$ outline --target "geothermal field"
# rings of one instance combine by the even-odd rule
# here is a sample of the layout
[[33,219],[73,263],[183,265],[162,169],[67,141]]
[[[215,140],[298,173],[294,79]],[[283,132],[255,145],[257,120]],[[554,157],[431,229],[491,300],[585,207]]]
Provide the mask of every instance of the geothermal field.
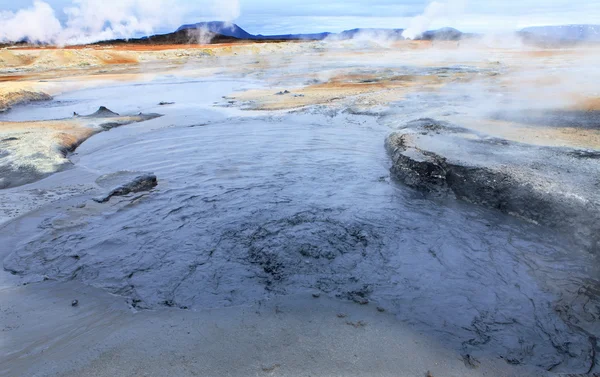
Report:
[[600,43],[533,44],[516,36],[405,40],[368,32],[360,37],[289,40],[208,40],[207,44],[131,41],[71,46],[12,44],[0,49],[0,322],[0,376],[522,376],[596,375],[600,373],[600,78]]

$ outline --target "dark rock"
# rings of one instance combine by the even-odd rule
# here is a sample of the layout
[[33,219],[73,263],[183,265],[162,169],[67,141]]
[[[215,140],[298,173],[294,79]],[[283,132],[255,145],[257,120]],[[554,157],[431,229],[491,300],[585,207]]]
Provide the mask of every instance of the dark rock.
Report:
[[166,102],[162,101],[157,105],[161,106],[172,105],[176,103],[174,102]]
[[479,367],[480,363],[478,360],[469,354],[464,354],[462,356],[464,364],[469,368],[474,369]]
[[355,322],[349,321],[347,321],[346,324],[356,328],[361,328],[367,326],[367,323],[361,320]]
[[369,302],[368,296],[372,292],[372,288],[366,285],[361,288],[353,291],[351,291],[346,293],[345,298],[346,298],[352,301],[361,305],[367,305]]
[[95,198],[93,200],[99,203],[104,203],[110,200],[114,196],[123,196],[128,194],[133,193],[144,191],[148,191],[153,188],[157,185],[157,177],[153,174],[145,174],[136,177],[129,182],[117,187],[112,190],[106,195],[101,197]]
[[[600,164],[594,152],[574,150],[563,148],[538,147],[490,137],[442,122],[429,119],[422,119],[406,124],[401,131],[388,136],[386,146],[393,163],[391,170],[394,177],[407,185],[437,196],[448,195],[473,203],[493,208],[512,215],[561,230],[572,235],[593,252],[600,248],[600,197],[596,185]],[[572,162],[575,155],[578,162]]]
[[101,118],[116,117],[120,116],[119,114],[114,112],[110,110],[104,106],[100,106],[98,110],[95,113],[85,116],[87,118]]
[[71,302],[71,306],[73,307],[77,307],[79,303],[78,300],[74,300]]

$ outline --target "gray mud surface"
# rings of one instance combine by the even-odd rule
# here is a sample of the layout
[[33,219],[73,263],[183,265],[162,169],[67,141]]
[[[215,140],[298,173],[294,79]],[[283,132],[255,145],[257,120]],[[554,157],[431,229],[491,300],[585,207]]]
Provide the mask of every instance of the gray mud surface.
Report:
[[[119,197],[101,205],[90,200],[84,207],[67,205],[60,211],[43,209],[35,217],[9,223],[3,230],[4,240],[12,252],[4,261],[4,268],[28,282],[45,280],[76,280],[128,298],[130,306],[138,309],[168,307],[198,309],[235,306],[284,295],[318,292],[364,305],[372,303],[395,315],[398,319],[459,351],[467,361],[482,358],[499,358],[513,365],[534,366],[540,370],[588,372],[595,369],[598,327],[597,265],[594,256],[552,231],[492,211],[455,202],[433,201],[389,180],[390,164],[382,143],[389,130],[371,117],[311,109],[290,115],[232,119],[202,127],[163,128],[127,139],[113,133],[116,143],[102,145],[102,139],[92,139],[79,150],[78,165],[97,171],[133,170],[154,172],[161,183],[151,191]],[[27,236],[18,232],[27,228]]]
[[[515,368],[532,367],[539,373],[599,373],[597,340],[600,335],[599,257],[579,243],[596,229],[597,218],[591,217],[580,235],[566,236],[551,227],[564,225],[556,215],[550,216],[551,226],[540,226],[491,208],[448,199],[446,194],[458,185],[447,184],[428,161],[432,156],[419,152],[429,179],[415,190],[396,182],[398,160],[390,161],[383,142],[394,129],[428,111],[453,112],[445,97],[412,98],[397,106],[401,117],[376,117],[381,114],[317,106],[288,113],[216,116],[210,106],[191,105],[188,92],[230,94],[224,83],[195,82],[191,88],[188,83],[133,85],[119,88],[122,97],[114,98],[114,88],[88,91],[78,94],[90,111],[103,102],[110,107],[126,98],[136,99],[130,107],[153,110],[167,91],[176,104],[164,107],[165,116],[152,123],[116,128],[85,141],[73,157],[75,168],[92,176],[95,192],[55,203],[0,227],[3,267],[25,284],[50,280],[79,282],[122,296],[133,310],[160,309],[184,312],[214,308],[232,308],[293,295],[338,299],[362,309],[379,307],[397,320],[459,354],[467,375],[476,375],[479,361],[492,359]],[[537,158],[521,146],[471,133],[461,128],[434,124],[411,133],[415,140],[425,140],[432,148],[445,142],[444,151],[450,150],[486,164],[485,152],[502,147],[507,153],[497,162],[500,166],[518,162],[535,171],[535,160],[544,157],[538,175],[527,172],[526,179],[538,179],[553,168],[566,174],[538,184],[582,179],[581,184],[569,186],[573,193],[597,199],[597,192],[590,191],[597,162],[595,151],[536,150]],[[92,200],[99,190],[107,193],[139,176],[138,172],[153,172],[159,184],[151,190],[125,193],[100,204]],[[361,331],[361,318],[347,318],[343,328]],[[76,103],[52,110],[71,114],[80,103]],[[49,108],[37,108],[26,116],[44,117]],[[586,223],[575,208],[566,212],[580,223]],[[574,198],[564,198],[563,209],[571,208]],[[442,195],[423,195],[421,186]],[[269,373],[276,361],[264,365]],[[424,177],[409,175],[415,183]],[[424,102],[434,111],[417,106]],[[566,166],[579,170],[564,173]],[[515,213],[529,220],[528,213]],[[513,207],[500,207],[509,213]]]

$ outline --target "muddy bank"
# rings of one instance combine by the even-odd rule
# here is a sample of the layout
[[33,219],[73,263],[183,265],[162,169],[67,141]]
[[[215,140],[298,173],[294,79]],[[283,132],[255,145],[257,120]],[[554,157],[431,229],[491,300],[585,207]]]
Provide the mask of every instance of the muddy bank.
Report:
[[96,112],[86,116],[80,116],[76,114],[71,118],[58,120],[22,122],[0,122],[0,190],[30,183],[45,177],[70,165],[68,154],[73,151],[84,141],[95,134],[112,128],[156,118],[159,114],[143,114],[122,116],[102,107]]
[[493,119],[506,120],[514,122],[546,127],[550,127],[573,128],[587,130],[600,130],[600,110],[593,109],[585,110],[563,110],[549,109],[547,110],[528,110],[505,112],[500,112],[492,115]]
[[447,123],[429,119],[423,119],[408,123],[386,139],[386,147],[393,161],[392,171],[395,177],[407,185],[435,194],[452,195],[460,199],[479,204],[572,234],[592,252],[597,253],[600,249],[600,196],[597,191],[600,184],[600,152],[593,150],[582,150],[562,148],[538,147],[495,138]]
[[[466,366],[461,354],[414,330],[388,313],[377,311],[375,306],[364,306],[325,297],[314,298],[307,294],[262,301],[239,307],[193,311],[168,309],[132,313],[121,300],[98,290],[75,283],[47,283],[1,290],[0,329],[4,335],[0,347],[0,374],[8,376],[118,377],[133,376],[273,376],[329,375],[342,376],[426,376],[429,371],[434,376],[454,375],[467,377],[536,375],[534,369],[509,365],[500,360],[485,358],[473,359],[477,367]],[[70,303],[75,297],[80,304],[73,308]],[[40,320],[40,311],[45,316]]]

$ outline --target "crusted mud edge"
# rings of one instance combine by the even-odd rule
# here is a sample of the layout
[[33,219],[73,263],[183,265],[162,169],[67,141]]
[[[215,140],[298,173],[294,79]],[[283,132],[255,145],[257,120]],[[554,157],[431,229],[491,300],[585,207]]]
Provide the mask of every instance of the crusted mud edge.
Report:
[[411,144],[411,134],[401,131],[393,133],[386,138],[385,147],[392,161],[391,173],[394,178],[408,186],[424,192],[435,197],[448,196],[471,203],[499,210],[507,214],[532,222],[562,231],[573,236],[575,240],[591,252],[597,254],[600,250],[600,218],[597,205],[564,195],[540,190],[530,183],[516,178],[510,174],[483,166],[471,165],[465,161],[455,162],[437,153],[419,148],[418,144]]

